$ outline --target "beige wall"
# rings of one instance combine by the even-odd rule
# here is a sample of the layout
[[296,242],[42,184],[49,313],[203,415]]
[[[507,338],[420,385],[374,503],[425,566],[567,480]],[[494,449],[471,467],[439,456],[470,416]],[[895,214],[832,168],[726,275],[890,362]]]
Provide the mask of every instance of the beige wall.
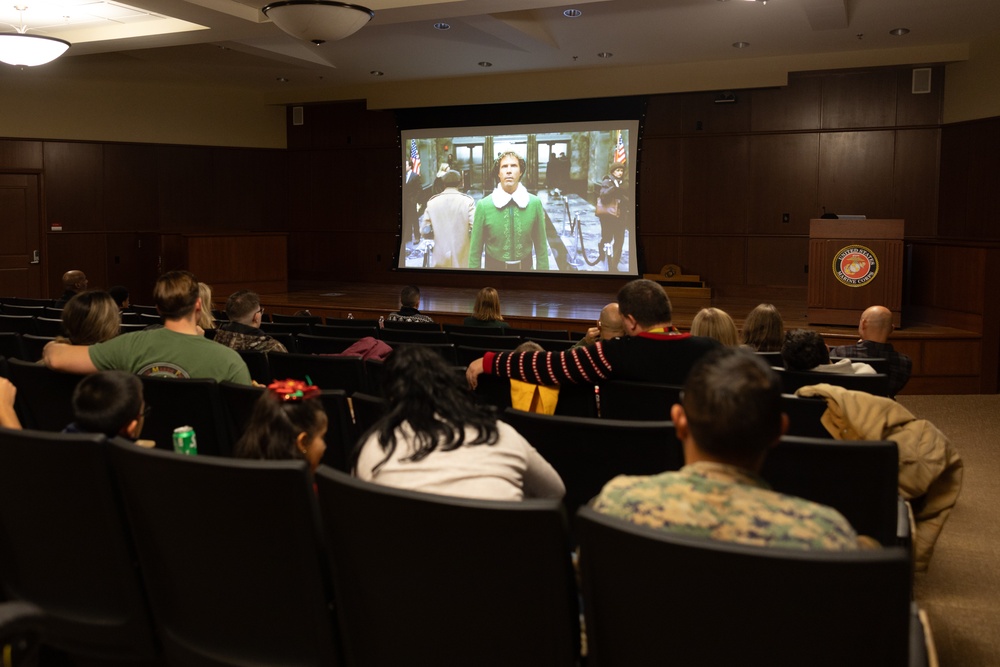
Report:
[[944,122],[949,123],[1000,116],[1000,33],[974,43],[970,50],[970,58],[966,61],[953,63],[947,66],[944,105]]

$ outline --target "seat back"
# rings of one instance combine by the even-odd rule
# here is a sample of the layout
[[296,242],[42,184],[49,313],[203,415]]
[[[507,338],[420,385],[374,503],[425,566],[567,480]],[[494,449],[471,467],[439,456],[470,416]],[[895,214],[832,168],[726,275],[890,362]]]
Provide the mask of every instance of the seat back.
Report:
[[[853,362],[860,363],[864,363],[870,366],[879,374],[888,374],[889,370],[889,362],[887,358],[853,357],[849,357]],[[844,357],[831,356],[831,363],[835,363]]]
[[680,402],[681,386],[619,380],[601,382],[599,391],[600,415],[605,418],[631,420],[670,420],[672,405]]
[[848,520],[858,533],[870,536],[884,545],[898,544],[898,451],[896,443],[889,441],[854,441],[784,436],[778,446],[769,450],[760,474],[776,491],[804,498],[837,509]]
[[371,428],[385,413],[389,402],[384,397],[358,392],[351,397],[351,402],[356,434],[355,442]]
[[346,326],[379,328],[379,320],[376,318],[367,318],[363,319],[326,317],[324,321],[327,326]]
[[537,338],[555,340],[569,340],[569,334],[568,330],[556,330],[510,327],[507,333],[510,335],[525,338]]
[[35,317],[30,315],[22,315],[0,314],[0,332],[8,332],[22,334],[34,334],[36,330]]
[[0,578],[7,599],[29,601],[45,610],[42,630],[46,643],[67,651],[88,656],[137,660],[151,658],[158,652],[142,585],[135,565],[130,536],[107,457],[107,444],[103,435],[47,433],[37,431],[0,429]]
[[861,391],[878,396],[888,396],[888,376],[884,374],[866,375],[858,375],[804,371],[790,371],[786,369],[775,369],[781,378],[784,393],[793,394],[800,387],[818,384],[829,384],[843,387],[850,390]]
[[556,352],[565,351],[572,348],[575,344],[575,342],[567,339],[550,339],[538,337],[527,337],[524,339],[539,344],[545,351]]
[[231,456],[233,441],[224,407],[216,380],[204,378],[193,379],[141,376],[146,405],[151,408],[146,418],[142,433],[143,439],[153,440],[159,449],[173,451],[173,430],[182,426],[191,426],[195,431],[198,455]]
[[134,536],[139,562],[168,663],[180,665],[340,665],[327,566],[322,557],[322,540],[313,485],[305,461],[252,461],[187,456],[115,444],[110,452]]
[[311,326],[310,322],[261,322],[260,329],[270,335],[279,334],[290,334],[309,333]]
[[340,354],[359,339],[346,337],[335,337],[324,335],[296,334],[296,346],[299,353],[306,354]]
[[506,335],[510,328],[508,327],[495,327],[473,326],[444,323],[442,326],[444,331],[448,333],[454,333],[478,335],[480,334],[500,336]]
[[379,338],[388,344],[394,347],[403,344],[417,344],[434,343],[443,344],[451,342],[446,334],[439,330],[404,329],[402,328],[386,328],[379,331]]
[[27,355],[20,333],[5,331],[0,331],[0,355],[8,359],[26,359]]
[[36,333],[41,336],[53,337],[66,335],[61,319],[56,318],[44,317],[39,316],[35,318],[36,329]]
[[240,356],[246,364],[252,380],[260,384],[266,385],[271,382],[271,377],[268,357],[266,352],[258,350],[238,350]]
[[566,494],[563,501],[570,515],[600,492],[605,484],[617,475],[651,475],[683,467],[683,452],[675,434],[672,422],[631,422],[616,420],[540,415],[507,408],[501,415],[501,419],[516,429],[559,473],[566,487]]
[[755,353],[770,366],[777,368],[784,368],[784,361],[780,351],[764,352],[759,351]]
[[[480,348],[493,351],[512,350],[518,346],[522,341],[519,337],[514,336],[485,333],[482,332],[472,333],[448,332],[449,340],[457,346]],[[502,331],[498,329],[494,331]]]
[[[579,654],[578,610],[565,518],[557,500],[510,502],[473,500],[411,492],[364,482],[322,466],[316,474],[320,505],[331,548],[336,597],[348,661],[357,666],[409,665],[462,666],[466,665],[577,666]],[[391,640],[385,636],[385,619],[400,619],[393,627]]]
[[6,302],[0,305],[0,311],[5,315],[10,315],[36,317],[44,314],[45,306],[41,305],[27,305],[13,304]]
[[21,338],[25,351],[27,360],[34,362],[42,359],[44,347],[50,342],[54,341],[56,337],[43,336],[27,333],[21,334]]
[[331,356],[285,353],[270,353],[268,356],[271,378],[282,380],[292,378],[306,381],[307,377],[315,385],[324,390],[333,389],[343,389],[349,394],[363,390],[365,382],[363,359],[358,356]]
[[323,320],[322,316],[302,315],[292,315],[277,313],[270,313],[270,321],[273,323],[293,323],[298,324],[303,323],[311,325],[316,324],[322,324]]
[[782,394],[781,400],[782,410],[789,417],[789,424],[787,435],[817,438],[832,438],[832,436],[822,424],[821,419],[827,408],[827,404],[824,399],[811,397],[800,397],[793,394]]
[[257,401],[266,390],[264,387],[247,385],[225,381],[219,383],[219,393],[225,408],[233,444],[237,442],[245,431]]
[[432,331],[441,332],[441,324],[434,322],[417,321],[413,322],[387,319],[383,322],[384,329],[397,329],[423,331]]
[[349,339],[353,342],[367,336],[377,338],[379,330],[377,326],[354,326],[332,325],[313,325],[310,331],[310,335]]
[[902,666],[907,664],[910,602],[909,590],[910,560],[902,548],[845,552],[807,551],[739,545],[714,540],[685,537],[606,516],[587,507],[580,510],[577,521],[583,599],[588,641],[588,666],[661,664],[667,657],[672,665],[767,665],[771,667],[798,667],[802,665]]
[[73,420],[72,395],[77,385],[83,376],[53,371],[44,365],[17,359],[8,359],[8,371],[11,381],[17,388],[16,402],[25,427],[52,432],[60,432]]

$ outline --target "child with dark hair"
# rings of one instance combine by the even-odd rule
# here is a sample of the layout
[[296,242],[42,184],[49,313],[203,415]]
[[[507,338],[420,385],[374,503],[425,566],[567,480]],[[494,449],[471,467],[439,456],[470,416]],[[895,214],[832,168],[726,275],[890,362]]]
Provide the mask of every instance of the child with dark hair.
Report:
[[326,449],[325,436],[328,426],[328,418],[319,399],[320,389],[298,380],[288,380],[272,382],[257,401],[245,432],[235,445],[233,454],[235,458],[274,460],[290,460],[299,459],[307,461],[313,471],[317,468]]
[[388,401],[387,412],[363,438],[357,452],[355,475],[361,479],[399,488],[444,495],[495,500],[520,500],[526,497],[562,498],[566,490],[558,474],[525,439],[506,423],[498,421],[493,409],[476,403],[459,376],[448,366],[437,352],[418,346],[402,346],[394,351],[385,362],[383,392]]
[[[144,423],[146,411],[144,403],[142,383],[137,376],[123,371],[109,370],[88,375],[81,379],[72,395],[74,421],[63,430],[68,433],[101,433],[108,437],[120,436],[137,442]],[[145,446],[153,446],[147,441],[140,441]]]

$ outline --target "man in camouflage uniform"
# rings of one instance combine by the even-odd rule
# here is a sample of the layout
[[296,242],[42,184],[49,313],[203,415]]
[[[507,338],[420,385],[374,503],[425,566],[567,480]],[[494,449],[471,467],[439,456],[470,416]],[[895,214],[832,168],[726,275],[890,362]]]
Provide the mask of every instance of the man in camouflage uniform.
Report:
[[267,334],[260,329],[263,312],[258,294],[249,290],[240,290],[231,294],[227,301],[226,312],[229,320],[218,327],[214,340],[230,348],[240,351],[286,352],[286,347],[280,342]]
[[683,444],[686,464],[681,470],[652,476],[619,476],[609,482],[593,503],[595,510],[642,525],[687,535],[745,544],[798,549],[852,550],[858,548],[857,535],[843,516],[833,509],[803,499],[774,492],[758,474],[768,450],[787,429],[788,419],[780,410],[781,384],[775,373],[753,354],[734,348],[724,348],[707,354],[692,370],[685,384],[682,403],[673,405],[671,412],[677,435]]

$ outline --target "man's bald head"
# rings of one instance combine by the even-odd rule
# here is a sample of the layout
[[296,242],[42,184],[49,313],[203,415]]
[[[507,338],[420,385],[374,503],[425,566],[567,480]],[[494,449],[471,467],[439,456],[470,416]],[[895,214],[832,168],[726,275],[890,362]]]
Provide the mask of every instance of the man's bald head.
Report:
[[885,343],[893,330],[892,315],[891,311],[883,306],[877,305],[870,307],[863,312],[859,325],[859,334],[863,340],[869,340],[874,342]]
[[88,280],[85,274],[79,270],[70,270],[63,274],[62,280],[63,286],[65,290],[79,292],[85,289],[88,285]]
[[601,310],[599,319],[601,340],[607,340],[625,335],[623,322],[617,302],[613,302],[608,304]]

